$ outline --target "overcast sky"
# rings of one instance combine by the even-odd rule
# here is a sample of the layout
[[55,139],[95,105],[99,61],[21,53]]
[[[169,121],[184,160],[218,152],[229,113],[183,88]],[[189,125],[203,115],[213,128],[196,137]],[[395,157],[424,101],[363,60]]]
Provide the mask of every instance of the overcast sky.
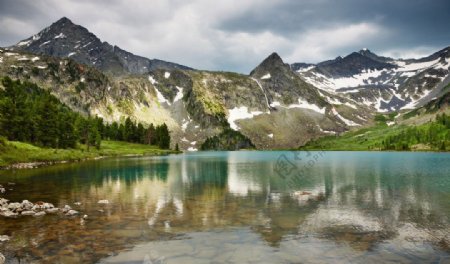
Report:
[[337,57],[366,47],[378,54],[396,57],[421,57],[450,45],[450,0],[290,0],[167,0],[106,0],[102,1],[82,0],[0,0],[0,46],[11,45],[38,32],[63,16],[87,28],[101,39],[138,55],[171,61],[200,69],[236,71],[247,73],[272,52],[276,50],[286,62],[317,62]]

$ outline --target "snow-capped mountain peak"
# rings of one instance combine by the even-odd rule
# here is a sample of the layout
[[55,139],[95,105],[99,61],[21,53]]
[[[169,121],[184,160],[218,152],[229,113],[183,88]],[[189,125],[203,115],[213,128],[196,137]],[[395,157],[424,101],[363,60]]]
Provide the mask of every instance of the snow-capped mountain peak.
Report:
[[296,63],[292,65],[300,65],[304,67],[297,67],[297,72],[304,80],[320,89],[330,92],[343,94],[358,103],[372,107],[381,112],[394,111],[423,105],[442,90],[449,82],[449,55],[449,47],[424,58],[412,60],[395,59],[379,56],[367,49],[363,49],[357,52],[353,52],[342,59],[337,59],[318,63],[316,67],[308,67],[300,63]]

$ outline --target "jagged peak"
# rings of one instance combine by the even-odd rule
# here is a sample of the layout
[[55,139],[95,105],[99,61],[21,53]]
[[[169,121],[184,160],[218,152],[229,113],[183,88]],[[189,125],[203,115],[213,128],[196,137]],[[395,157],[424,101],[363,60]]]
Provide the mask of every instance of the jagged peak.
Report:
[[371,55],[377,55],[370,50],[366,48],[364,48],[359,51],[357,52],[360,54],[366,56],[370,54]]
[[51,28],[60,28],[64,27],[79,26],[75,24],[70,20],[70,19],[66,17],[63,17],[61,18],[50,25]]
[[265,59],[264,59],[258,67],[260,67],[266,65],[284,65],[284,63],[282,59],[277,52],[273,52]]
[[56,21],[55,23],[72,23],[73,25],[73,22],[68,18],[64,16],[63,17]]
[[273,52],[256,67],[250,74],[251,75],[252,75],[257,72],[256,71],[260,70],[265,71],[265,70],[280,67],[284,67],[286,66],[290,68],[290,66],[285,64],[280,56],[275,52]]
[[282,59],[277,52],[274,52],[270,54],[266,59],[266,60],[279,61],[283,63],[283,60]]

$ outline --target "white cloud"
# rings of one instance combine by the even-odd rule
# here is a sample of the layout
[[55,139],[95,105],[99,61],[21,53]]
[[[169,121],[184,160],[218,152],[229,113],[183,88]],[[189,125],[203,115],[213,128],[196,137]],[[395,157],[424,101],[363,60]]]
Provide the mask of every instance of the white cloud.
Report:
[[388,35],[389,31],[374,23],[362,22],[362,23],[338,25],[329,28],[312,30],[305,32],[295,40],[293,51],[288,55],[287,59],[292,62],[301,61],[310,61],[315,62],[337,57],[336,51],[348,47],[359,47],[361,48],[375,39],[383,37],[383,35]]
[[[32,24],[26,22],[22,20],[17,19],[13,17],[0,17],[0,35],[3,36],[14,36],[18,38],[17,43],[19,39],[23,39],[38,32],[41,29],[39,29]],[[26,34],[21,36],[20,37],[21,34]],[[10,43],[8,44],[12,44],[14,43]]]
[[414,59],[422,58],[428,56],[437,51],[443,47],[441,47],[420,46],[420,47],[405,49],[395,49],[387,50],[381,53],[384,56],[392,57],[393,58]]
[[[256,21],[245,31],[245,21],[250,13],[263,21],[272,21],[268,16],[276,14],[279,6],[288,2],[287,0],[268,1],[264,0],[219,0],[215,1],[205,0],[155,0],[151,1],[137,0],[122,1],[118,0],[103,1],[73,0],[43,0],[36,4],[26,3],[33,8],[37,18],[26,22],[8,16],[0,18],[0,33],[8,32],[9,36],[19,36],[14,42],[28,37],[63,16],[70,18],[73,22],[86,27],[102,40],[138,55],[176,62],[199,69],[240,71],[247,73],[272,52],[277,52],[288,62],[317,62],[335,57],[341,53],[351,52],[363,47],[372,48],[371,44],[381,43],[394,33],[382,25],[383,18],[367,18],[367,21],[355,20],[321,20],[318,24],[307,25],[292,26],[291,21],[280,17],[280,21],[290,28],[289,32],[283,32],[266,25],[260,25]],[[429,54],[430,49],[414,49],[410,55],[404,50],[392,50],[383,54],[409,57],[421,54]],[[222,26],[232,21],[244,27],[230,30]],[[314,12],[307,10],[293,10],[296,14]]]

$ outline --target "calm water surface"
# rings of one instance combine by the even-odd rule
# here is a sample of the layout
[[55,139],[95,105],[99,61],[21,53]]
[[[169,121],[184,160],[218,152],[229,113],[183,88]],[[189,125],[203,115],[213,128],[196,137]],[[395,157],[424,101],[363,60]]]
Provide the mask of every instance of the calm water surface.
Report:
[[[450,263],[450,154],[442,153],[326,152],[256,152],[204,152],[170,156],[111,159],[62,165],[32,170],[0,171],[0,184],[17,183],[3,197],[13,201],[29,200],[50,202],[60,207],[67,204],[81,212],[80,216],[47,215],[39,218],[24,216],[16,219],[0,218],[0,235],[9,235],[11,240],[0,244],[0,250],[11,263],[24,262],[51,263],[212,263],[371,263],[388,262],[419,263]],[[104,198],[110,201],[107,205],[97,203]],[[90,216],[85,222],[80,219],[83,214]]]

